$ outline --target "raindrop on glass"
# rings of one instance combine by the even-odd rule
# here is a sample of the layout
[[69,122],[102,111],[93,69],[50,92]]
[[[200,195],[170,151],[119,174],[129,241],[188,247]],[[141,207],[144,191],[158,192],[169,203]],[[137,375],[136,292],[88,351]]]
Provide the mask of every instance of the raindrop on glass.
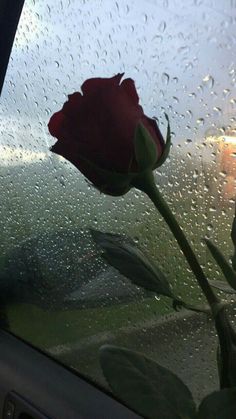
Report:
[[161,79],[163,84],[168,85],[169,84],[169,80],[170,78],[168,74],[167,73],[163,73],[162,76],[162,78]]
[[214,85],[214,78],[210,75],[209,74],[205,76],[202,80],[202,82],[204,86],[210,88],[208,89],[212,89]]

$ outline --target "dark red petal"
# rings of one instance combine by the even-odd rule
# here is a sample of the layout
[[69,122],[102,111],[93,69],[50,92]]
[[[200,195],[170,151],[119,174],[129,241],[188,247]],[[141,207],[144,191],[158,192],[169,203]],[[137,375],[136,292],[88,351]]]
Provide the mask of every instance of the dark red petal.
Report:
[[75,92],[75,93],[68,95],[68,100],[63,106],[63,112],[67,115],[71,117],[72,115],[72,117],[78,114],[78,110],[79,110],[83,102],[83,97],[80,92]]
[[[108,179],[104,177],[99,173],[97,172],[96,168],[94,168],[89,164],[89,160],[84,159],[80,151],[80,147],[77,142],[72,141],[68,142],[64,141],[57,141],[51,148],[50,150],[55,153],[63,157],[67,160],[71,162],[87,179],[95,185],[98,189],[103,190],[107,183]],[[112,188],[111,191],[106,192],[112,194]]]
[[70,156],[70,155],[73,150],[73,144],[72,146],[70,142],[66,143],[65,141],[58,140],[50,149],[50,150],[64,157],[66,156],[64,155]]
[[57,112],[51,117],[49,122],[48,124],[48,128],[51,135],[58,138],[60,136],[63,125],[64,125],[65,117],[62,112],[63,111],[58,111],[60,112]]
[[139,97],[136,90],[134,82],[131,78],[129,78],[124,80],[123,80],[120,86],[126,93],[129,97],[133,103],[134,105],[138,105],[139,101]]
[[82,84],[81,89],[84,95],[85,94],[89,94],[93,93],[102,88],[104,88],[118,86],[122,77],[123,77],[124,73],[120,73],[110,78],[92,78],[87,80]]

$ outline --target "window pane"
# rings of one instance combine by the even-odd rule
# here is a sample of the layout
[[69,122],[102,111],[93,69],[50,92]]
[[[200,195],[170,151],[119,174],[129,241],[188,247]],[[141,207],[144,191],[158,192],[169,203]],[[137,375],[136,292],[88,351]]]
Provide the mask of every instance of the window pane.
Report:
[[143,352],[174,371],[190,386],[196,398],[200,399],[218,386],[215,358],[216,337],[213,325],[206,316],[182,311],[176,314],[167,298],[154,296],[134,286],[102,260],[89,232],[89,228],[130,235],[167,275],[176,293],[192,304],[204,303],[200,290],[174,239],[146,196],[134,189],[124,196],[116,198],[100,194],[72,164],[48,150],[55,143],[46,126],[52,114],[60,109],[70,93],[78,91],[85,80],[92,77],[109,77],[123,72],[134,80],[145,114],[157,118],[162,132],[166,131],[165,111],[169,116],[174,139],[169,160],[155,172],[156,182],[194,247],[204,269],[211,279],[222,279],[203,242],[204,237],[213,238],[229,258],[232,253],[230,230],[234,212],[236,153],[235,117],[236,101],[235,24],[236,14],[234,1],[199,0],[175,1],[162,0],[131,1],[95,0],[80,0],[52,1],[26,0],[15,42],[2,95],[0,172],[1,176],[1,294],[10,330],[97,382],[105,386],[98,360],[98,350],[102,343],[117,343]]

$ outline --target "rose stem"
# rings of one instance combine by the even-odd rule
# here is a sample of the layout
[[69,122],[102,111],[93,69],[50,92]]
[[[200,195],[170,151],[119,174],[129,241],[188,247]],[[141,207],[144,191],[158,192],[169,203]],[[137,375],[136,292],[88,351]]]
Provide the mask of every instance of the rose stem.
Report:
[[158,189],[155,183],[153,172],[148,170],[149,171],[144,172],[134,180],[134,186],[140,190],[146,193],[153,203],[166,222],[178,243],[180,247],[204,294],[211,308],[220,302],[219,301],[209,284],[205,275],[185,235],[171,211],[168,205],[163,198]]
[[211,288],[194,252],[191,247],[185,235],[171,211],[168,205],[163,198],[156,185],[152,171],[147,171],[139,176],[133,181],[133,185],[138,189],[146,193],[166,222],[177,241],[179,245],[206,298],[211,308],[213,317],[215,321],[215,325],[219,339],[221,351],[222,369],[220,380],[221,388],[230,387],[231,385],[229,378],[229,363],[231,343],[232,339],[234,336],[234,332],[228,320],[224,307]]

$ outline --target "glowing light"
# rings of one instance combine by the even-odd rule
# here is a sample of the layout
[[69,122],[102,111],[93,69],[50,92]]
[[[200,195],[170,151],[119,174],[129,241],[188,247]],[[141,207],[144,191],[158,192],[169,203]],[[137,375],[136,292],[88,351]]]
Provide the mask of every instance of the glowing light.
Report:
[[236,145],[236,134],[235,130],[224,135],[218,136],[211,136],[207,137],[206,141],[210,143],[219,143],[223,144],[223,143],[227,144],[231,144]]
[[223,205],[228,204],[229,200],[235,200],[236,188],[236,130],[231,130],[220,136],[209,136],[205,139],[209,144],[213,146],[216,152],[216,160],[217,168],[218,172],[222,178],[222,182],[219,183],[217,187],[220,188],[217,193],[219,193],[220,189],[220,201]]
[[226,143],[236,144],[236,136],[231,136],[225,135],[227,136],[223,136],[223,141]]

